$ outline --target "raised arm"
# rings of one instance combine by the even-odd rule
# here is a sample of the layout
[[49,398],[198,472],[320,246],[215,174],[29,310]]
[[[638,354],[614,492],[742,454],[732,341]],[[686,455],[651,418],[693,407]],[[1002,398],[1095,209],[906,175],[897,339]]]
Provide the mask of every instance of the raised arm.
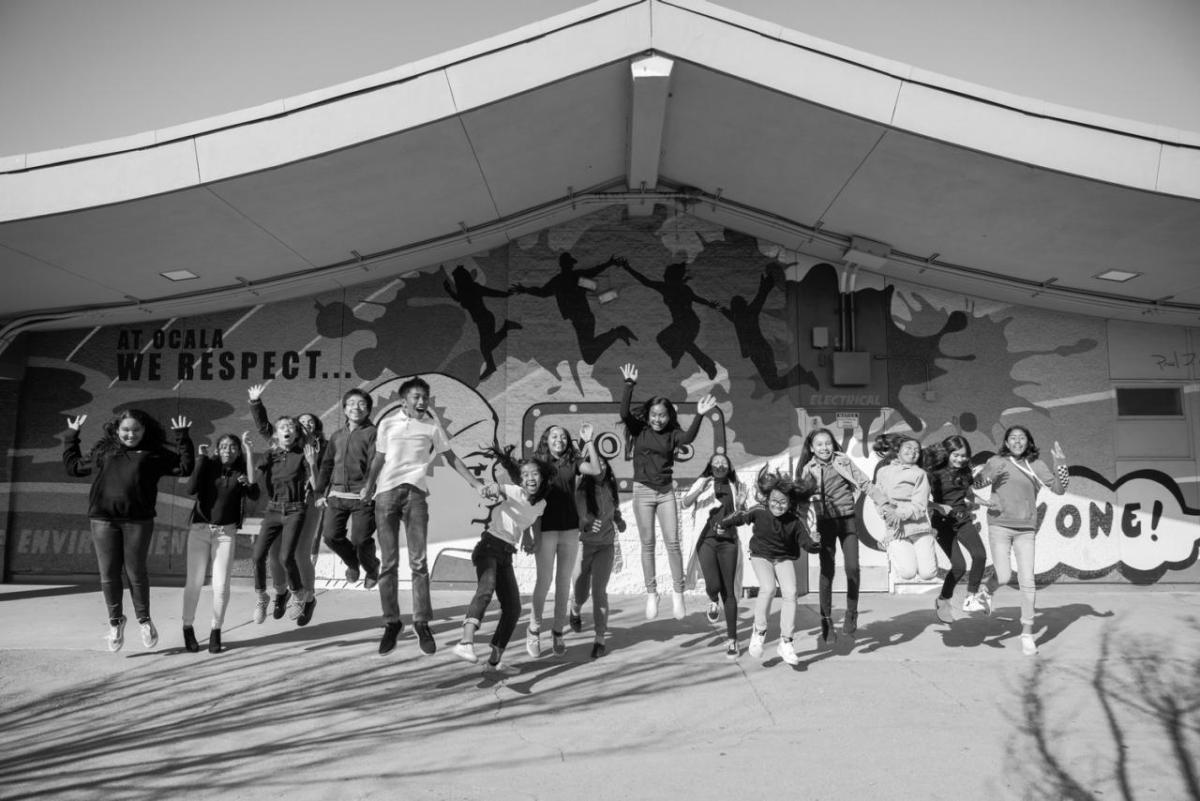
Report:
[[748,305],[751,312],[755,314],[759,314],[769,294],[774,282],[770,275],[764,273],[760,280],[760,283],[756,295]]
[[681,507],[686,509],[695,504],[700,496],[712,482],[711,476],[701,476],[694,481],[682,498],[681,503]]
[[84,414],[73,418],[68,418],[68,428],[64,440],[63,464],[68,476],[79,477],[90,475],[93,468],[82,455],[80,441],[80,431],[88,415]]
[[662,292],[665,288],[665,284],[651,279],[641,273],[627,263],[621,265],[630,275],[643,285],[656,291]]
[[186,485],[185,490],[188,495],[194,496],[198,495],[200,484],[201,486],[202,475],[206,472],[209,461],[209,446],[206,444],[200,444],[197,449],[197,456],[195,460],[194,468],[189,477]]
[[603,469],[595,449],[593,437],[593,426],[589,423],[585,423],[581,426],[579,437],[583,445],[584,460],[578,464],[577,468],[579,475],[597,477],[603,474]]
[[619,414],[622,421],[628,429],[631,435],[637,435],[644,427],[644,423],[632,415],[631,406],[633,390],[638,378],[638,371],[635,365],[630,362],[620,367],[625,383]]
[[716,406],[716,402],[712,395],[706,395],[697,402],[697,413],[693,418],[689,426],[677,441],[677,445],[685,445],[693,442],[698,433],[704,417]]
[[252,418],[256,429],[261,436],[268,439],[273,435],[273,428],[266,409],[260,397],[266,389],[264,384],[259,384],[249,387],[248,392]]
[[190,421],[185,415],[171,419],[171,425],[176,441],[176,451],[163,450],[165,463],[163,471],[164,474],[177,476],[190,475],[193,471],[195,460],[195,449],[189,433]]
[[247,468],[247,473],[239,477],[239,481],[242,485],[244,495],[251,500],[257,500],[260,496],[260,487],[254,478],[254,452],[252,436],[250,431],[244,431],[241,440],[244,453],[244,457]]

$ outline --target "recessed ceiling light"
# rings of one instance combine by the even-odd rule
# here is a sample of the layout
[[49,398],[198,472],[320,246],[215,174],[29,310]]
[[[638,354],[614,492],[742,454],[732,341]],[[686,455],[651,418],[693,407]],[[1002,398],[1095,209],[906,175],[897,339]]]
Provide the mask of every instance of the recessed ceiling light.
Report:
[[1138,277],[1143,274],[1136,272],[1131,272],[1113,269],[1104,272],[1094,276],[1095,278],[1108,281],[1123,283]]
[[189,270],[182,269],[180,270],[176,270],[161,272],[160,275],[165,278],[172,281],[184,281],[198,278],[199,276]]

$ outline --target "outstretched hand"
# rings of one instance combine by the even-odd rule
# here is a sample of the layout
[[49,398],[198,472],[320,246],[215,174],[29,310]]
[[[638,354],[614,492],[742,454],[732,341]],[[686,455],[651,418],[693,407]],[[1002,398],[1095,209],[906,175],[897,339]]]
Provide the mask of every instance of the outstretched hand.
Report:
[[248,388],[248,392],[249,400],[253,402],[260,399],[266,388],[266,384],[255,384]]
[[710,394],[701,398],[697,403],[697,413],[701,415],[705,415],[717,406],[717,402],[713,396]]
[[74,418],[68,417],[67,422],[69,428],[74,431],[80,431],[87,418],[87,414],[82,414]]
[[1062,465],[1066,463],[1066,454],[1059,442],[1055,441],[1052,448],[1051,453],[1054,460],[1057,465]]
[[621,366],[620,370],[625,381],[632,383],[636,383],[638,379],[638,371],[636,365],[629,363]]
[[593,434],[593,427],[591,423],[583,423],[580,428],[579,433],[579,437],[580,441],[586,444],[592,440]]
[[252,451],[254,447],[254,443],[252,435],[250,431],[244,431],[241,437],[241,442],[244,450],[248,453]]

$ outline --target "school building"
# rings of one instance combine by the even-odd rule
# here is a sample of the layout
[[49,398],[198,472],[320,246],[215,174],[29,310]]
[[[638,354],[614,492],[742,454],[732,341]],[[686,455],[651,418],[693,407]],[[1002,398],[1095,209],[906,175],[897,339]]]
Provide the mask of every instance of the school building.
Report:
[[[366,77],[194,122],[56,150],[0,156],[0,577],[9,582],[95,576],[84,480],[66,478],[60,459],[66,417],[86,413],[85,448],[112,411],[136,405],[161,419],[186,414],[198,443],[251,429],[246,387],[262,382],[271,414],[316,412],[329,434],[341,424],[340,396],[356,386],[373,394],[377,418],[394,410],[403,378],[424,375],[457,454],[482,476],[493,470],[481,449],[497,440],[530,452],[547,425],[593,423],[626,491],[632,473],[617,413],[623,363],[639,366],[638,395],[675,398],[686,422],[705,393],[719,400],[693,447],[679,454],[675,476],[682,491],[720,449],[746,478],[765,465],[791,469],[806,432],[827,426],[868,473],[876,434],[910,430],[927,444],[961,433],[978,453],[994,452],[1007,425],[1026,425],[1045,455],[1059,442],[1073,474],[1066,496],[1045,495],[1036,558],[1042,582],[1200,583],[1200,131],[1129,119],[975,83],[818,37],[766,16],[698,0],[599,0]],[[453,471],[438,465],[430,481],[434,581],[467,580],[466,554],[486,523],[487,511]],[[163,482],[150,571],[155,582],[182,577],[189,502],[181,483]],[[639,591],[638,534],[629,514],[614,591]],[[884,553],[873,549],[863,565],[866,589],[895,590]],[[318,576],[337,581],[341,568],[323,552]],[[700,522],[683,513],[687,558]],[[532,561],[520,564],[521,581],[532,583]],[[868,533],[878,520],[862,508]]]

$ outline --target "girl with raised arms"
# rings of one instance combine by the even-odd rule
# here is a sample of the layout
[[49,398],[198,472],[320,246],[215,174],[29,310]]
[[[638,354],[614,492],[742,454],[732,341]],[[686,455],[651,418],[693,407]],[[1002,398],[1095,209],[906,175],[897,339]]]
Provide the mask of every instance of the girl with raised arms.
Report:
[[644,402],[636,414],[631,410],[632,394],[638,378],[637,366],[630,363],[619,368],[626,382],[619,413],[632,442],[634,479],[633,510],[641,542],[641,558],[646,590],[646,619],[654,619],[658,612],[657,575],[655,565],[655,520],[661,529],[673,585],[672,601],[674,618],[682,620],[686,613],[683,591],[685,587],[678,518],[678,502],[674,492],[673,471],[676,450],[694,441],[703,417],[717,405],[711,394],[705,396],[697,402],[697,412],[686,431],[680,427],[674,403],[664,396],[653,396]]
[[103,435],[85,458],[81,453],[80,433],[87,414],[68,419],[68,429],[64,441],[63,463],[68,475],[78,477],[94,475],[89,495],[88,515],[99,568],[101,589],[107,608],[109,623],[108,650],[119,651],[124,643],[123,578],[127,578],[144,648],[153,648],[159,637],[150,615],[150,592],[147,563],[153,532],[159,481],[165,475],[187,475],[192,471],[194,456],[193,445],[188,433],[190,422],[184,415],[170,420],[176,443],[176,450],[165,447],[166,436],[159,422],[142,410],[131,409],[118,412],[103,428]]

